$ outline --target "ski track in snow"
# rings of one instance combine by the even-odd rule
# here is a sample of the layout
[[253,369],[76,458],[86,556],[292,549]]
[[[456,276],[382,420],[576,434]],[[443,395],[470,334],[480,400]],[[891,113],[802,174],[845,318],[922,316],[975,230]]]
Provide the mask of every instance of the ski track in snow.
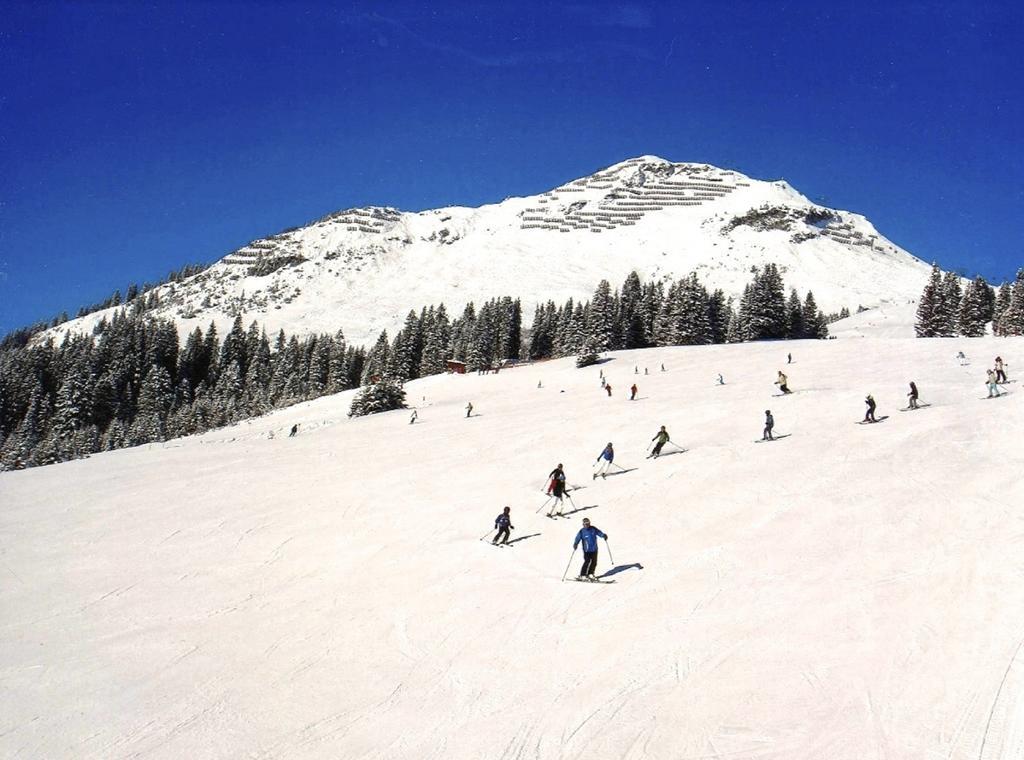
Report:
[[[643,378],[644,406],[604,395],[596,372],[559,359],[488,376],[432,377],[409,385],[427,425],[408,426],[406,412],[347,420],[350,391],[200,436],[0,476],[0,541],[6,583],[0,584],[0,756],[63,758],[666,758],[772,758],[1002,760],[1024,756],[1024,630],[1022,448],[1014,439],[1024,420],[1019,396],[993,406],[976,400],[985,374],[956,365],[954,354],[1012,357],[1024,352],[1024,339],[927,340],[858,339],[622,352],[600,368],[619,386],[637,365],[672,369]],[[608,439],[629,475],[588,482],[571,520],[551,520],[534,512],[545,496],[536,485],[561,460],[571,483],[581,481]],[[559,582],[583,516],[610,535],[600,546],[599,575],[614,569],[615,588]],[[870,392],[884,415],[901,406],[911,378],[934,406],[926,415],[894,415],[869,435],[854,425]],[[506,503],[513,508],[515,552],[479,548],[478,539]],[[807,391],[771,407],[774,373],[791,350],[793,387]],[[651,436],[663,423],[687,456],[645,460]],[[790,436],[783,447],[752,446],[767,407]],[[469,423],[461,410],[470,397],[482,416]],[[722,370],[731,385],[707,385]],[[299,436],[280,435],[298,421]]]

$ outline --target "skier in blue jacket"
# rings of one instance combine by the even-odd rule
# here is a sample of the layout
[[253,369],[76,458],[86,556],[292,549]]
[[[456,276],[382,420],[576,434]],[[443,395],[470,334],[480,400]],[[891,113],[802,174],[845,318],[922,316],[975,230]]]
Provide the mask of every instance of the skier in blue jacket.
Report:
[[613,445],[610,441],[595,461],[595,465],[599,465],[593,475],[594,480],[599,474],[603,478],[613,463],[614,457],[614,452]]
[[502,514],[498,515],[495,521],[495,527],[498,531],[491,543],[498,544],[501,537],[501,543],[508,544],[509,531],[515,527],[510,524],[510,506],[505,506]]
[[583,528],[577,533],[574,543],[574,552],[582,541],[583,547],[584,561],[577,580],[595,580],[594,572],[596,568],[598,552],[598,544],[597,540],[599,537],[607,540],[607,535],[597,528],[591,525],[588,518],[583,518]]

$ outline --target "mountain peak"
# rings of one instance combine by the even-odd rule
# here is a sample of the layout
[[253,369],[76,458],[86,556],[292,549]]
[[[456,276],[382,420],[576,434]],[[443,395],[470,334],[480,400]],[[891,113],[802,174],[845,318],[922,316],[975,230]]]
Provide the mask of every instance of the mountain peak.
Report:
[[[887,240],[863,216],[819,207],[783,181],[764,181],[707,164],[673,162],[651,154],[626,159],[542,193],[475,208],[451,207],[412,213],[385,206],[349,208],[243,246],[201,274],[160,288],[157,315],[177,319],[183,333],[212,321],[226,328],[237,315],[297,334],[343,330],[354,343],[370,343],[383,329],[396,330],[409,310],[443,302],[454,312],[470,302],[505,295],[522,298],[525,313],[548,300],[587,299],[601,279],[620,282],[633,270],[648,280],[670,280],[696,272],[707,286],[738,297],[752,269],[774,261],[785,275],[786,284],[804,292],[812,288],[820,308],[833,311],[917,298],[929,267]],[[105,315],[102,311],[62,325],[58,330],[88,331]]]

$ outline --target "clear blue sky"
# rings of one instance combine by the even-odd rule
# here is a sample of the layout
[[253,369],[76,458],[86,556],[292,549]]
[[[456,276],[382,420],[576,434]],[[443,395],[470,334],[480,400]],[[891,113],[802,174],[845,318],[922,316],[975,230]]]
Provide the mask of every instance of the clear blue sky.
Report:
[[773,2],[617,3],[367,3],[237,2],[19,3],[0,2],[0,333],[103,298],[131,282],[157,278],[187,262],[210,262],[243,243],[344,207],[374,203],[414,210],[450,204],[475,205],[539,191],[628,157],[650,152],[675,161],[709,162],[762,178],[783,177],[814,200],[865,214],[887,236],[922,258],[998,281],[1023,264],[1024,140],[1024,14],[1019,3],[777,3]]

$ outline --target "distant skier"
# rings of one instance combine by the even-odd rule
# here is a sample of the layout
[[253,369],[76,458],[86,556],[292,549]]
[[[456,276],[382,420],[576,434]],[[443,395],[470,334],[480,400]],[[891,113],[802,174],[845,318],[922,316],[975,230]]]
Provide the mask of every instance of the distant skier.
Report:
[[996,372],[990,368],[987,372],[987,379],[986,383],[988,388],[988,398],[998,397],[1002,395],[998,387]]
[[914,381],[910,381],[909,385],[910,387],[910,392],[908,393],[909,403],[909,409],[915,409],[919,408],[918,403],[919,395],[917,387]]
[[594,573],[596,569],[598,554],[598,537],[607,540],[608,536],[595,526],[591,526],[589,518],[583,518],[582,522],[583,526],[576,536],[574,542],[574,552],[582,542],[584,560],[577,580],[596,580]]
[[556,468],[552,470],[548,477],[548,483],[546,491],[547,495],[551,495],[556,486],[556,483],[559,481],[564,485],[566,477],[564,472],[562,463],[559,463]]
[[603,373],[600,379],[600,383],[602,388],[606,388],[606,379],[603,377]]
[[969,363],[968,359],[963,351],[959,351],[956,356],[959,362],[960,366],[964,366]]
[[297,423],[292,426],[292,427],[290,431],[289,437],[293,437],[296,436],[299,428],[299,424]]
[[778,377],[774,384],[779,385],[780,391],[784,394],[789,394],[793,392],[788,388],[788,379],[786,375],[780,370],[778,373]]
[[472,414],[473,409],[473,405],[470,401],[467,405],[466,410],[466,417],[469,418]]
[[652,442],[656,441],[657,442],[648,458],[658,458],[662,449],[665,444],[670,441],[670,436],[665,427],[664,424],[653,439],[652,437]]
[[413,410],[411,415],[409,424],[414,424],[418,418],[418,414],[417,410]]
[[1007,378],[1004,369],[1003,361],[999,355],[995,359],[995,370],[997,383],[1007,383]]
[[498,515],[495,521],[495,527],[498,531],[492,541],[492,544],[498,544],[501,538],[500,543],[507,544],[510,530],[514,529],[510,522],[510,506],[505,506],[502,514]]
[[646,366],[645,369],[644,374],[646,377],[649,373],[648,374],[648,369]]
[[661,372],[665,372],[666,370],[665,365],[662,363],[660,366],[660,370]]
[[792,362],[792,357],[791,353],[787,353],[787,364],[791,364]]
[[542,384],[541,380],[538,380],[537,389],[542,388]]
[[639,374],[638,366],[635,366],[634,369],[634,373],[635,375]]
[[547,514],[550,517],[554,515],[557,506],[557,514],[562,516],[564,508],[564,498],[567,493],[566,482],[563,473],[563,476],[554,480],[553,483],[551,495],[554,500]]
[[765,410],[765,423],[762,440],[774,440],[773,434],[774,420],[773,416],[770,410]]
[[614,451],[612,442],[609,442],[597,459],[594,464],[597,465],[597,469],[593,474],[594,480],[599,475],[604,478],[608,470],[614,462]]
[[606,384],[605,387],[608,397],[612,397],[612,387],[610,384]]
[[723,376],[720,372],[718,375],[718,384],[720,385],[724,385],[725,383]]
[[636,384],[634,383],[631,387],[630,392],[631,390],[630,400],[635,400],[638,389]]
[[866,413],[863,422],[877,422],[875,417],[876,403],[871,394],[868,394],[865,400],[867,407]]

